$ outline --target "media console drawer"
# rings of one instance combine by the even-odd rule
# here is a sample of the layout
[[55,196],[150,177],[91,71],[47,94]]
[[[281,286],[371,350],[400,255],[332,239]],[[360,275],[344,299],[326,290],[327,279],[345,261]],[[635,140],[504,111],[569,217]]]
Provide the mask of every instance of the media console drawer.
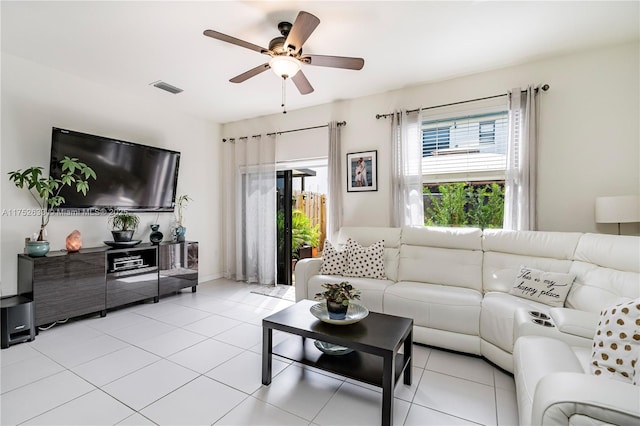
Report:
[[105,258],[104,251],[81,253],[56,253],[42,257],[32,257],[22,254],[18,255],[18,290],[20,294],[28,297],[34,301],[35,307],[35,325],[38,326],[60,320],[105,310]]
[[159,294],[163,295],[178,291],[184,288],[191,287],[194,293],[198,282],[198,242],[186,241],[184,242],[168,242],[159,244]]

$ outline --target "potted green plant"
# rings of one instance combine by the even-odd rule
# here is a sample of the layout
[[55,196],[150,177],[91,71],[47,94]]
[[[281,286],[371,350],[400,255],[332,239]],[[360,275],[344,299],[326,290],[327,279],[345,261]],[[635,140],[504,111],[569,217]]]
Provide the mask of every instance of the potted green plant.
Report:
[[176,216],[176,234],[178,241],[185,241],[186,228],[183,223],[184,216],[183,215],[183,210],[186,209],[188,202],[193,201],[189,196],[185,194],[179,197],[176,203],[176,208],[175,212]]
[[316,247],[318,246],[320,234],[319,225],[312,225],[310,218],[301,210],[297,209],[292,211],[292,253],[295,259],[300,257],[300,249],[305,246]]
[[112,229],[112,234],[115,242],[128,242],[132,240],[134,232],[136,230],[140,220],[137,215],[129,212],[115,212],[109,218],[109,224]]
[[65,157],[60,161],[62,174],[59,178],[43,177],[43,167],[30,167],[24,170],[19,169],[8,173],[10,179],[18,189],[26,188],[40,208],[41,224],[37,237],[27,243],[27,253],[33,256],[44,256],[49,250],[49,244],[46,240],[46,228],[49,222],[52,210],[64,203],[65,199],[59,194],[64,186],[75,186],[77,192],[82,192],[85,196],[89,188],[89,178],[96,179],[96,174],[89,166],[75,158]]
[[356,289],[346,281],[338,283],[325,283],[321,286],[326,290],[320,293],[316,293],[315,298],[317,300],[321,300],[325,299],[327,304],[327,309],[330,319],[340,320],[345,318],[350,301],[356,299],[360,299],[360,291]]

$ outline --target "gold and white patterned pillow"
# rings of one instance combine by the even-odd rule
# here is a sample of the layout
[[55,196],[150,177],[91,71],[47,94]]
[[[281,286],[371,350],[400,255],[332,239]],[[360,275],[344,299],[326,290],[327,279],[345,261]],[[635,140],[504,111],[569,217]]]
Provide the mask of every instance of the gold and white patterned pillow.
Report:
[[337,250],[327,239],[324,245],[322,254],[323,262],[319,273],[327,275],[344,275],[347,265],[347,255],[346,250]]
[[604,376],[629,383],[633,383],[636,371],[640,366],[637,365],[640,354],[640,298],[624,303],[606,309],[601,312],[600,320],[594,337],[591,370],[592,374]]
[[372,278],[379,279],[386,279],[384,264],[384,240],[381,240],[368,247],[363,247],[356,240],[349,239],[345,247],[347,254],[347,267],[344,275],[350,277]]

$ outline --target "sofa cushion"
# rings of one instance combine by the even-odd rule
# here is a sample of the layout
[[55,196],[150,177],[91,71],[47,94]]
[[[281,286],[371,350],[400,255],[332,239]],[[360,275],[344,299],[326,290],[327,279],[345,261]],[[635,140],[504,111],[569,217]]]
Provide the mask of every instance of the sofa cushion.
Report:
[[518,231],[499,229],[485,229],[483,232],[482,245],[484,252],[497,252],[536,257],[540,257],[560,259],[572,259],[579,240],[582,234],[569,232],[525,231]]
[[479,291],[471,289],[418,282],[399,282],[391,286],[387,287],[384,300],[384,312],[389,314],[413,318],[415,326],[419,326],[477,336],[479,335],[479,320],[482,296]]
[[514,342],[514,322],[515,312],[519,309],[541,312],[548,314],[550,306],[530,300],[520,298],[506,293],[498,292],[490,292],[485,294],[482,303],[482,309],[480,319],[480,334],[483,340],[487,341],[507,352],[512,354]]
[[640,352],[640,298],[635,300],[608,308],[602,311],[594,338],[591,368],[591,372],[596,375],[600,375],[629,383],[633,381],[635,364]]
[[510,294],[523,298],[532,300],[552,306],[557,307],[563,307],[568,293],[575,278],[575,276],[568,274],[553,272],[548,272],[524,266],[522,266],[517,275],[513,286],[510,291]]
[[352,239],[364,246],[369,246],[380,240],[385,240],[385,247],[392,248],[399,248],[400,244],[401,228],[387,227],[349,227],[345,226],[340,229],[337,241],[338,248],[339,247],[347,243],[348,239]]
[[628,301],[640,297],[640,244],[637,236],[620,236],[600,234],[584,234],[580,239],[575,255],[575,259],[569,272],[577,276],[566,302],[566,306],[575,309],[598,313],[610,306]]
[[349,239],[345,247],[347,258],[347,262],[346,269],[343,275],[349,277],[355,277],[381,279],[386,279],[384,263],[384,240],[381,240],[365,248],[353,239]]
[[596,264],[603,267],[625,271],[640,273],[640,246],[638,237],[602,234],[592,234],[588,233],[581,236],[575,251],[574,259],[581,262]]
[[575,233],[528,231],[515,231],[492,229],[485,229],[483,233],[483,248],[484,252],[483,265],[483,292],[496,291],[509,292],[522,265],[550,272],[568,273],[572,263],[571,259],[581,234]]
[[434,247],[455,249],[476,250],[482,250],[482,230],[478,228],[456,227],[423,227],[418,226],[414,227],[402,227],[401,243],[408,245]]
[[332,275],[343,275],[347,266],[347,255],[346,250],[338,250],[327,240],[324,245],[322,256],[323,262],[320,271],[321,274]]
[[575,260],[571,266],[570,272],[577,277],[565,303],[566,307],[595,313],[599,313],[608,307],[640,297],[640,273],[629,271],[621,271]]
[[403,245],[400,249],[400,256],[398,272],[398,281],[408,281],[441,284],[453,287],[461,287],[481,291],[482,287],[482,251],[477,251],[407,245]]

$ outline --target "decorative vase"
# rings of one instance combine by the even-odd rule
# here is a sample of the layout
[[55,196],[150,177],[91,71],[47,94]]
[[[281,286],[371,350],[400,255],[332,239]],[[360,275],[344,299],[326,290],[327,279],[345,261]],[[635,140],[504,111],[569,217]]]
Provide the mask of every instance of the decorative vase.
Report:
[[163,237],[163,233],[159,231],[159,224],[151,224],[150,227],[152,231],[149,238],[152,244],[158,244],[162,241]]
[[346,305],[340,302],[337,302],[327,299],[327,309],[330,319],[335,320],[341,320],[345,319],[348,308],[348,304]]
[[182,226],[178,226],[177,228],[176,226],[176,231],[177,241],[181,242],[185,242],[186,227]]
[[42,257],[46,255],[50,250],[50,246],[48,241],[26,241],[25,249],[25,253],[32,257]]
[[121,231],[111,231],[113,238],[115,242],[130,242],[132,239],[134,232],[134,230],[128,230],[124,231],[120,230]]

